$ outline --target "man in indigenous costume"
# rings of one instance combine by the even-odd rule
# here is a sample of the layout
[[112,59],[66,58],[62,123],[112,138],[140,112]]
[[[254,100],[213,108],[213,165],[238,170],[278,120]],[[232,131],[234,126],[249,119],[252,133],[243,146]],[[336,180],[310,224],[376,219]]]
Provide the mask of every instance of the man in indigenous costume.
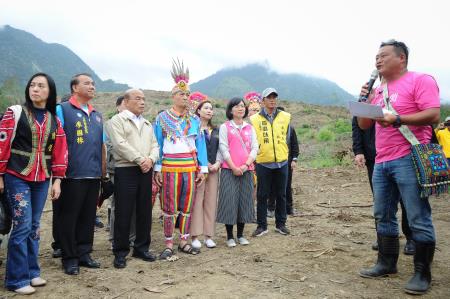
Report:
[[163,222],[166,247],[160,256],[160,260],[170,258],[173,254],[173,236],[175,222],[179,213],[180,242],[178,248],[180,252],[197,255],[200,251],[188,244],[191,210],[194,204],[196,186],[202,184],[208,171],[207,150],[204,135],[200,133],[200,122],[197,116],[190,114],[188,110],[188,100],[190,93],[188,84],[189,78],[189,70],[184,68],[184,64],[177,61],[173,61],[172,74],[175,84],[172,90],[173,105],[171,109],[162,112],[157,116],[155,126],[155,133],[160,149],[159,161],[155,165],[155,182],[162,187],[160,192],[163,215]]

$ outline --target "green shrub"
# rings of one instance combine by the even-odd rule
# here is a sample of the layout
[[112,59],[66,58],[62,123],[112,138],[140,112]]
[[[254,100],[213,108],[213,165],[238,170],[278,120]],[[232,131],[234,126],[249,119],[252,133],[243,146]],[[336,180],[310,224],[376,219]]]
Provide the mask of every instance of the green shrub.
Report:
[[339,134],[348,133],[352,131],[352,126],[350,120],[340,118],[336,120],[334,124],[335,129],[335,133]]
[[306,125],[303,125],[303,126],[296,129],[296,131],[298,139],[302,141],[310,139],[315,139],[316,135],[316,133],[314,129],[310,127],[303,127]]
[[318,140],[322,142],[333,141],[336,139],[335,133],[330,129],[326,126],[320,129],[317,135]]
[[340,163],[333,156],[330,152],[330,150],[326,148],[321,148],[314,156],[309,163],[311,167],[316,168],[332,167],[337,165]]

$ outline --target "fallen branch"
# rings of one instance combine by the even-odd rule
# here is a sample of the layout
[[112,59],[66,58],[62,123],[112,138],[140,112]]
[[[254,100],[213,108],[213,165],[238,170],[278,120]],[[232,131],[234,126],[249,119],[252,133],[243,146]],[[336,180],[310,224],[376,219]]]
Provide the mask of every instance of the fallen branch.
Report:
[[366,244],[362,241],[358,240],[349,239],[350,241],[356,244],[361,244],[359,245],[364,244]]
[[161,282],[158,284],[159,286],[167,284],[165,285],[173,285],[175,284],[175,280],[171,279],[166,279],[168,280],[165,280]]
[[174,285],[170,285],[160,289],[156,288],[152,288],[144,287],[143,289],[149,292],[156,293],[163,293],[163,291],[167,289],[172,287]]
[[329,279],[330,282],[332,282],[340,284],[345,284],[345,282],[337,281],[338,280]]
[[199,266],[203,264],[205,264],[218,259],[218,257],[217,257],[215,258],[214,258],[204,261],[198,263],[193,266]]
[[278,276],[281,278],[289,282],[301,282],[301,280],[290,279],[282,276]]
[[349,208],[353,207],[364,208],[372,207],[374,205],[372,204],[363,204],[345,205],[335,206],[327,205],[320,203],[319,203],[315,205],[326,208],[337,208],[335,209],[344,208]]
[[300,251],[302,252],[317,252],[323,250],[323,248],[319,249],[304,249]]
[[352,186],[360,185],[362,183],[345,183],[347,184],[342,184],[341,187],[344,188]]
[[315,258],[319,257],[324,254],[333,252],[333,248],[329,248],[325,250],[320,253],[313,256]]
[[322,216],[325,214],[300,214],[297,216],[294,217],[301,217],[316,216]]

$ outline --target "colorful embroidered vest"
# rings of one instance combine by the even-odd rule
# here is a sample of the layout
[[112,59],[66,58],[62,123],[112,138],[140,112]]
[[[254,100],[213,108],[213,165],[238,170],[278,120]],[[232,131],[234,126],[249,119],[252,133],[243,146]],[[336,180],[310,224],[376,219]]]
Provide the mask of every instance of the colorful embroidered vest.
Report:
[[[42,128],[42,140],[39,140],[39,136],[38,132],[39,128],[35,121],[35,119],[29,109],[23,106],[21,115],[17,124],[16,134],[11,146],[11,155],[8,164],[8,168],[24,176],[28,176],[36,163],[36,159],[40,159],[37,162],[41,164],[47,178],[51,175],[52,156],[53,148],[56,137],[57,127],[57,123],[55,117],[50,112],[46,111],[46,117],[47,121],[45,127]],[[41,155],[37,155],[40,150]]]

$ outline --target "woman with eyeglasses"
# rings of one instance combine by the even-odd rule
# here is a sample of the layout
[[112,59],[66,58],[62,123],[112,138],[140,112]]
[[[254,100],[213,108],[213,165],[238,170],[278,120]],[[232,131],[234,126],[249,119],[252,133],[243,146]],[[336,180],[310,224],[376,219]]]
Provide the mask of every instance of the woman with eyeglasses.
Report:
[[217,222],[225,224],[227,235],[226,245],[231,248],[236,246],[236,242],[233,235],[233,226],[237,224],[237,237],[239,244],[248,246],[249,242],[243,235],[245,223],[251,223],[254,218],[254,212],[252,196],[253,192],[253,175],[251,171],[254,167],[253,163],[256,157],[258,149],[258,144],[254,128],[248,123],[243,120],[248,114],[248,108],[242,98],[234,98],[229,101],[226,110],[226,114],[228,121],[221,125],[219,132],[219,149],[223,158],[220,180]]

